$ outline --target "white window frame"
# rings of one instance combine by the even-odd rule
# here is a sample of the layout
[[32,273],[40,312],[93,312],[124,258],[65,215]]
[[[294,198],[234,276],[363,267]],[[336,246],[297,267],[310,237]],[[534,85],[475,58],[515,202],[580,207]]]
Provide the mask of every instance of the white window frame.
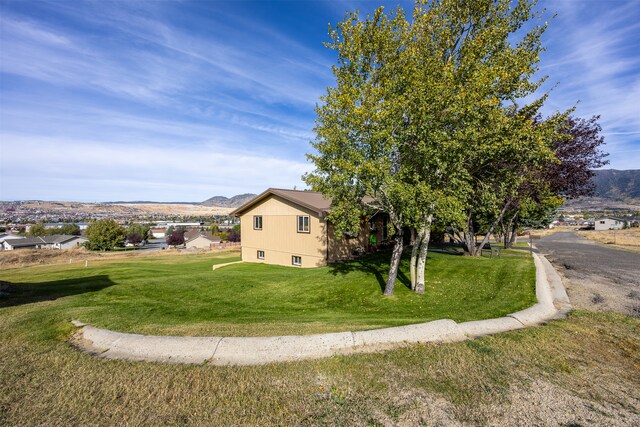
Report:
[[[253,229],[256,230],[262,230],[263,228],[263,219],[262,215],[254,215],[253,218]],[[257,224],[258,220],[260,225],[261,226],[257,227]]]
[[[302,233],[309,234],[310,232],[310,216],[308,215],[298,215],[297,218],[297,231],[298,233]],[[305,218],[306,220],[306,231],[305,228]],[[301,225],[301,221],[302,219],[302,223]],[[302,228],[300,227],[302,224]]]
[[257,250],[257,259],[265,260],[265,251],[263,250]]
[[[302,257],[300,256],[292,255],[292,265],[297,266],[301,266],[302,264]],[[299,261],[297,262],[296,263],[296,258]]]

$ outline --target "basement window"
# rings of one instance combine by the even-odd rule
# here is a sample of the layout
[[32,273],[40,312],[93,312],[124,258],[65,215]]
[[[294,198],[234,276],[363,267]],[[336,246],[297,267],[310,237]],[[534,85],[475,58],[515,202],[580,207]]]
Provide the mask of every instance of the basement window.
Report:
[[265,252],[262,250],[258,250],[257,253],[257,258],[260,259],[264,260],[265,256]]
[[300,256],[292,256],[292,265],[297,266],[301,266],[302,261]]
[[262,216],[254,216],[253,219],[253,226],[254,230],[262,230],[263,223],[262,218]]
[[297,232],[300,233],[310,233],[310,217],[308,216],[297,216]]

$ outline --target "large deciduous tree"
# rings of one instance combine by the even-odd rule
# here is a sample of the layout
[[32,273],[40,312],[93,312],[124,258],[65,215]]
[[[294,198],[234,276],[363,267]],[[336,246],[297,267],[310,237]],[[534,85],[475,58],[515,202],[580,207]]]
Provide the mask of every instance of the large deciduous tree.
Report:
[[552,140],[552,149],[554,153],[554,159],[535,168],[528,168],[525,178],[519,188],[502,225],[502,229],[505,247],[511,247],[515,241],[518,229],[521,224],[536,224],[549,217],[551,213],[567,199],[591,195],[595,189],[592,178],[595,174],[594,170],[609,163],[605,158],[608,154],[603,151],[604,137],[600,134],[599,115],[586,119],[569,116],[566,120],[558,125],[558,136]]
[[92,250],[99,250],[106,251],[111,250],[116,247],[120,247],[124,246],[126,235],[125,229],[112,219],[100,219],[89,224],[86,231],[86,237],[88,238],[87,247]]
[[534,26],[530,31],[517,33],[532,16],[532,1],[522,0],[513,5],[507,0],[476,0],[417,1],[411,20],[407,20],[401,8],[388,17],[381,8],[362,21],[356,11],[330,31],[331,42],[326,45],[338,53],[338,65],[333,68],[337,86],[330,87],[317,110],[316,139],[312,144],[317,152],[308,156],[315,165],[315,171],[304,178],[313,188],[333,198],[333,208],[329,217],[339,232],[357,229],[370,207],[388,212],[394,231],[394,245],[384,295],[392,295],[403,245],[403,231],[407,226],[416,230],[411,265],[412,286],[418,293],[424,290],[424,270],[431,222],[436,214],[456,225],[456,234],[470,254],[478,254],[473,225],[478,214],[495,213],[501,218],[507,208],[499,204],[520,185],[520,169],[498,167],[498,158],[505,164],[539,163],[554,156],[548,145],[553,128],[551,121],[540,126],[533,119],[544,102],[544,96],[523,107],[516,107],[516,100],[533,94],[541,83],[532,79],[542,47],[539,39],[546,26]]
[[402,82],[397,78],[403,75],[402,52],[406,28],[409,24],[400,10],[392,17],[387,17],[380,7],[371,17],[361,22],[357,12],[352,14],[334,30],[330,31],[331,43],[325,44],[338,53],[338,66],[333,67],[337,87],[330,88],[322,99],[323,104],[316,109],[317,115],[315,131],[318,136],[312,144],[318,153],[307,155],[315,163],[315,171],[305,176],[305,181],[318,191],[332,197],[332,210],[328,218],[334,225],[338,234],[353,232],[359,229],[364,217],[378,210],[387,212],[393,229],[394,246],[384,294],[392,296],[404,244],[405,208],[414,202],[406,190],[407,186],[403,178],[405,172],[400,129],[403,123]]

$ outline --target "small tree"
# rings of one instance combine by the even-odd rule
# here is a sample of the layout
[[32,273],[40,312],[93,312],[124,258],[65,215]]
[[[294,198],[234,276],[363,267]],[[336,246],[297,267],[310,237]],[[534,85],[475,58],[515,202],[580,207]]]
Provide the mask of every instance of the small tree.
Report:
[[116,221],[112,219],[101,219],[93,222],[89,225],[86,232],[86,236],[89,240],[87,243],[87,247],[92,250],[110,250],[116,247],[120,247],[124,246],[126,236],[126,232],[124,228],[116,223]]
[[133,232],[132,234],[131,232],[127,234],[127,242],[136,245],[142,243],[143,239],[141,235],[137,232]]
[[39,221],[39,223],[32,225],[29,230],[28,235],[31,236],[45,236],[48,234],[46,229],[43,223]]
[[181,245],[185,243],[184,235],[184,231],[182,230],[175,230],[170,234],[168,235],[166,239],[166,243],[170,246],[176,246]]
[[57,230],[56,230],[59,234],[68,235],[73,235],[77,236],[81,235],[81,231],[79,226],[75,224],[65,224],[62,226]]
[[241,240],[241,229],[240,225],[236,225],[229,231],[227,236],[227,240],[231,242],[240,242]]
[[128,226],[127,231],[127,242],[135,244],[139,244],[146,240],[150,231],[150,226],[145,224],[132,223]]

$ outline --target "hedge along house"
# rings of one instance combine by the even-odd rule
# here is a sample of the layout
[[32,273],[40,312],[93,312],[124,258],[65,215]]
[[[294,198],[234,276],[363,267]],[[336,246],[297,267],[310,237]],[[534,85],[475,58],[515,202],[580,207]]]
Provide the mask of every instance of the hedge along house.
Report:
[[315,192],[277,189],[268,189],[252,200],[230,213],[240,218],[241,226],[241,242],[242,260],[246,262],[257,262],[287,266],[306,267],[316,267],[351,258],[372,248],[372,244],[378,244],[387,238],[387,228],[388,216],[383,213],[375,213],[369,221],[363,220],[359,233],[354,236],[337,235],[334,227],[327,219],[331,206],[331,199],[324,197],[322,193]]

